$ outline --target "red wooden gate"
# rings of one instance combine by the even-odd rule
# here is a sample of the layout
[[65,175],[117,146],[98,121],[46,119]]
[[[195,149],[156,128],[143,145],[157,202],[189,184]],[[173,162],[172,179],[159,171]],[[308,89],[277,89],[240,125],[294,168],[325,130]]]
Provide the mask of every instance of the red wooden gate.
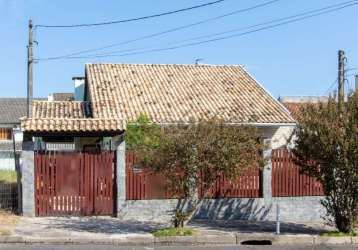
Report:
[[35,152],[35,207],[37,216],[82,215],[113,215],[113,170],[114,152]]

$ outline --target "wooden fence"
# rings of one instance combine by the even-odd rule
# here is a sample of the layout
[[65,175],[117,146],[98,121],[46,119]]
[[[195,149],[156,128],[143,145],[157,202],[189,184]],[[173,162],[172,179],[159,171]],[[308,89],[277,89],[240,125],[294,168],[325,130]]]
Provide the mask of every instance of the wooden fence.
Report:
[[272,193],[274,197],[309,196],[319,196],[324,195],[321,183],[314,178],[300,172],[300,167],[295,164],[294,159],[294,155],[286,149],[278,149],[272,151]]
[[[145,168],[136,168],[136,160],[135,155],[131,152],[126,152],[126,199],[129,200],[165,199],[174,198],[167,189],[165,177],[157,173],[155,173]],[[220,176],[213,187],[209,191],[207,198],[231,198],[238,197],[256,198],[261,196],[261,172],[258,168],[247,172],[245,175],[239,177],[236,182],[231,182],[223,176]],[[199,197],[203,197],[205,191],[199,186]]]
[[[231,181],[227,179],[224,175],[220,175],[217,180],[214,184],[212,188],[210,188],[205,198],[257,198],[261,197],[262,193],[262,189],[261,180],[262,176],[260,168],[255,168],[251,169],[242,175],[238,177],[235,181]],[[199,197],[203,198],[205,190],[199,188]]]
[[166,187],[166,181],[164,177],[159,174],[153,172],[148,169],[136,167],[136,162],[137,162],[134,152],[126,152],[126,200],[137,200],[160,199],[167,199],[172,198]]

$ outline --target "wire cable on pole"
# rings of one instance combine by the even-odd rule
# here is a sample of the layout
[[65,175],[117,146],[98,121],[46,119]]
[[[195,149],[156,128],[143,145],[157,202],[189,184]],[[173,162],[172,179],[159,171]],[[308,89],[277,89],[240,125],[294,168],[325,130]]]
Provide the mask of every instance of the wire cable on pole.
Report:
[[338,78],[336,78],[336,79],[329,87],[324,93],[324,95],[329,94],[330,94],[331,91],[333,87],[337,84],[338,80]]
[[48,25],[40,24],[35,26],[35,28],[74,28],[85,27],[100,26],[117,24],[143,20],[148,19],[164,16],[192,10],[217,4],[225,1],[227,0],[216,0],[218,1],[214,1],[203,4],[193,6],[176,10],[162,13],[145,16],[134,18],[120,20],[110,21],[95,23],[73,24],[69,25]]
[[159,36],[177,31],[200,25],[206,23],[220,19],[226,17],[241,13],[256,9],[262,7],[272,4],[282,0],[272,0],[263,3],[246,8],[234,11],[221,15],[210,18],[200,21],[185,25],[180,26],[162,31],[143,36],[129,40],[128,40],[121,42],[95,48],[74,52],[64,55],[52,57],[45,58],[43,58],[47,60],[58,59],[74,56],[91,52],[99,51],[115,47],[122,45],[124,45],[143,40]]

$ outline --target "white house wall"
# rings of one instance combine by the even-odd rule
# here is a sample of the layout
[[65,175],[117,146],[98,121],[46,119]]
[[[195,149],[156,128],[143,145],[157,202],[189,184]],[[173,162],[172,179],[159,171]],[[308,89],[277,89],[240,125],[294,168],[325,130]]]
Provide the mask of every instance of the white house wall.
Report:
[[264,137],[271,140],[271,148],[274,149],[285,147],[286,147],[288,143],[290,143],[293,132],[294,132],[295,126],[279,126],[275,127],[273,126],[271,127],[266,127],[261,129],[262,133]]

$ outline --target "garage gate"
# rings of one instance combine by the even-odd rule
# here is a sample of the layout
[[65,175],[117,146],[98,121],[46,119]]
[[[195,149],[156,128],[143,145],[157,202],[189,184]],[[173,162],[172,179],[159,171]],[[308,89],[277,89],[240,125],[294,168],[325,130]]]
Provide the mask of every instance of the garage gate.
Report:
[[113,215],[114,211],[114,190],[115,175],[114,152],[71,152],[46,151],[42,152],[35,152],[35,208],[36,216],[64,216],[68,215],[75,216],[108,215]]

